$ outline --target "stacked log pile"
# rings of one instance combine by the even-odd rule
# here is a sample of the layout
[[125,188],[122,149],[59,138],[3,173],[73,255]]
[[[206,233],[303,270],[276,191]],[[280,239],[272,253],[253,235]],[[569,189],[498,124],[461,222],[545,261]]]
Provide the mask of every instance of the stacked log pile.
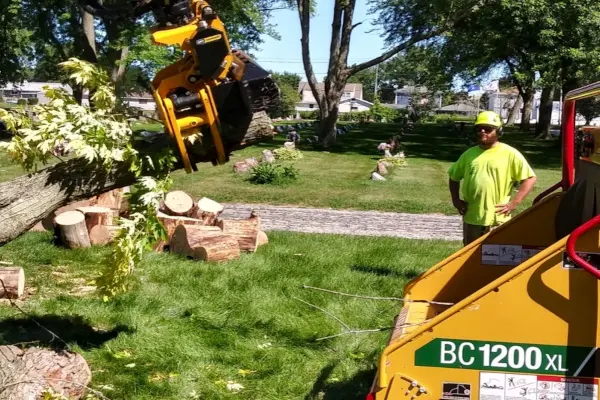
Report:
[[204,197],[195,202],[185,191],[175,191],[167,194],[160,211],[159,218],[167,233],[167,240],[156,245],[154,251],[163,251],[167,249],[173,253],[197,260],[221,262],[239,259],[242,253],[254,253],[259,246],[268,243],[268,239],[265,233],[261,231],[260,217],[253,213],[246,219],[237,220],[220,218],[224,207],[214,200]]
[[[221,218],[224,206],[209,198],[203,197],[196,201],[184,191],[176,190],[167,194],[158,211],[158,218],[166,232],[166,238],[155,243],[153,250],[157,252],[167,251],[197,260],[222,262],[237,259],[244,253],[254,253],[260,245],[268,244],[268,237],[261,229],[260,217],[253,213],[247,218],[238,220]],[[117,189],[87,200],[74,203],[56,210],[50,225],[45,222],[41,228],[54,230],[58,244],[70,249],[83,248],[111,243],[119,229],[117,217],[127,215],[127,206],[123,189]]]

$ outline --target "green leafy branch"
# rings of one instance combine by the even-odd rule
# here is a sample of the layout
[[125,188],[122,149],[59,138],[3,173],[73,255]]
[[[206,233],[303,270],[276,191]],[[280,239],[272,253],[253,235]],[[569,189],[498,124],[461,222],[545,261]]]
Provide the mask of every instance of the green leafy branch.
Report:
[[[96,282],[100,293],[105,300],[127,290],[135,267],[140,263],[145,250],[150,249],[153,242],[166,236],[165,232],[157,217],[157,210],[172,182],[169,174],[176,160],[171,151],[167,150],[148,156],[142,156],[133,148],[133,134],[125,115],[121,113],[115,92],[106,72],[93,64],[73,58],[58,65],[68,72],[71,80],[89,91],[92,107],[81,105],[65,90],[45,88],[49,103],[34,106],[32,110],[35,119],[24,109],[10,112],[0,109],[0,115],[14,135],[9,143],[0,143],[0,149],[5,150],[12,161],[19,164],[29,172],[36,171],[39,165],[47,165],[54,155],[57,145],[77,157],[83,158],[89,162],[100,162],[109,172],[116,163],[127,165],[137,179],[131,190],[129,201],[131,212],[129,218],[119,218],[120,228],[116,236],[114,249],[104,264],[104,270]],[[144,176],[151,171],[153,176]]]

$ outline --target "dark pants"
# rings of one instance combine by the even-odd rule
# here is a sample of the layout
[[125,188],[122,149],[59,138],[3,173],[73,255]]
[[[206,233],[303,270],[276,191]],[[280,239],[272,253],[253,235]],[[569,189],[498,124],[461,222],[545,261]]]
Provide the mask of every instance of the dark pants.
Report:
[[474,225],[468,224],[463,222],[463,242],[464,246],[465,246],[491,231],[496,227],[488,226],[484,226]]

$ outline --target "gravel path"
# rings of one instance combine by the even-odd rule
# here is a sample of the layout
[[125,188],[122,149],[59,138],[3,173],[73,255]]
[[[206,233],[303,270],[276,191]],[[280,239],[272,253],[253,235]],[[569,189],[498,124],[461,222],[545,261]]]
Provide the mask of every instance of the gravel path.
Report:
[[263,230],[279,230],[299,232],[377,236],[384,236],[419,239],[462,240],[462,222],[460,216],[447,216],[440,214],[414,214],[387,212],[369,211],[339,210],[320,208],[305,208],[256,204],[222,203],[225,209],[222,218],[247,218],[252,209],[260,216]]

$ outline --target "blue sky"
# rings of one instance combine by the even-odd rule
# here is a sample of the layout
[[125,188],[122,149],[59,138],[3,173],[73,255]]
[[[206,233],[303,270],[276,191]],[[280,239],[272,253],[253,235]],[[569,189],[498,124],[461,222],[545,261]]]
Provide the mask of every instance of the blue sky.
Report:
[[[305,79],[300,42],[301,34],[298,12],[294,10],[278,10],[273,13],[277,31],[281,37],[280,41],[265,36],[265,41],[261,46],[260,51],[253,51],[257,61],[263,68],[279,72],[290,72],[297,73]],[[375,28],[372,24],[375,20],[373,15],[368,14],[369,7],[364,0],[357,0],[354,16],[354,23],[364,21],[362,25],[358,26],[352,34],[349,57],[349,64],[366,61],[381,54],[384,50],[384,43],[380,32],[366,33]],[[331,34],[331,25],[333,14],[333,1],[329,0],[317,1],[317,15],[311,19],[310,48],[313,67],[317,80],[322,81],[325,75],[328,63]]]
[[[276,72],[290,72],[299,74],[304,81],[306,79],[302,62],[301,43],[301,33],[298,13],[294,10],[279,10],[272,13],[275,21],[275,28],[281,37],[279,41],[265,35],[265,42],[260,45],[260,50],[253,52],[257,62],[264,68]],[[386,50],[382,33],[373,23],[377,21],[377,14],[369,14],[369,6],[366,0],[357,0],[354,16],[354,23],[364,22],[353,31],[350,45],[349,64],[358,63],[369,60],[379,55]],[[310,46],[312,64],[318,81],[322,82],[326,74],[329,57],[329,49],[331,37],[331,25],[333,14],[333,0],[322,0],[317,2],[317,15],[311,19]],[[493,72],[483,83],[499,77],[498,72]],[[463,82],[455,78],[454,89],[459,90]]]

